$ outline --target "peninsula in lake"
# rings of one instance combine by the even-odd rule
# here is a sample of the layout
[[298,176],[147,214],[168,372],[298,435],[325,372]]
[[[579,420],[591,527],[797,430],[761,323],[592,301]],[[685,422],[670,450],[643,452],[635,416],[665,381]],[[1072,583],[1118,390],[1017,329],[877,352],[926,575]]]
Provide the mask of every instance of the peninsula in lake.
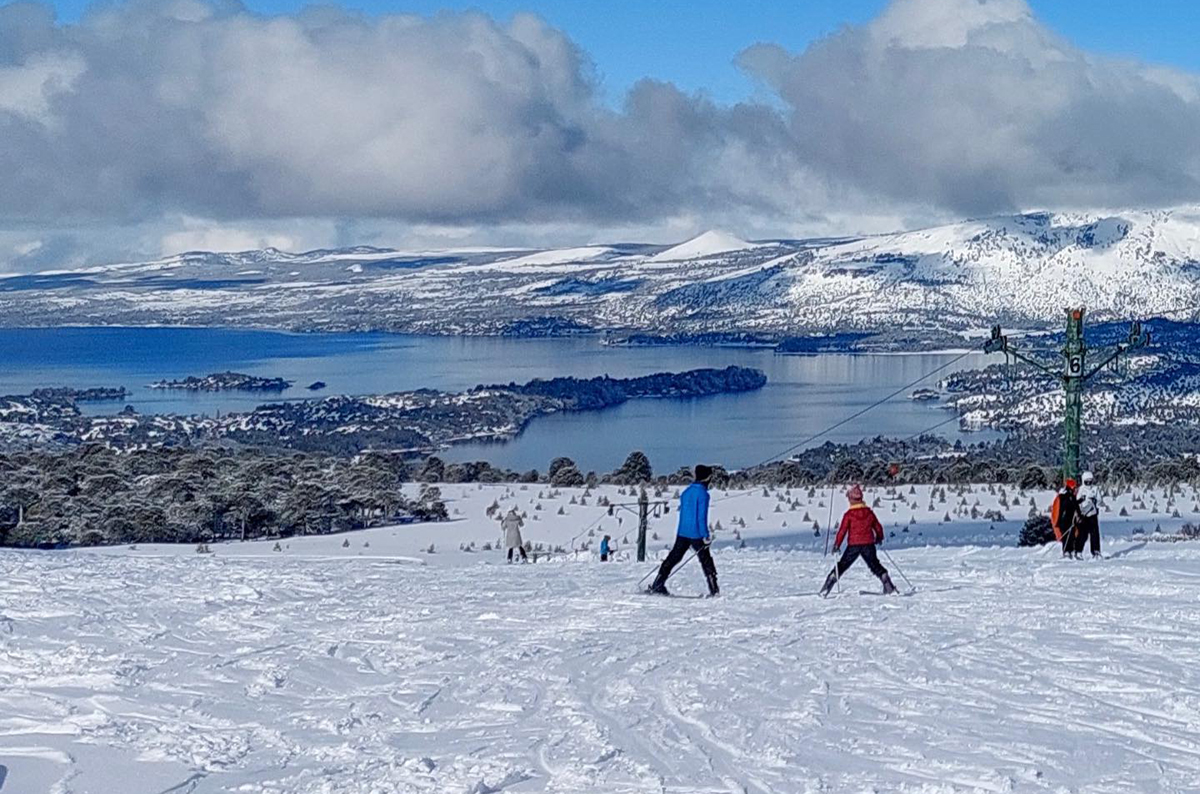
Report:
[[722,369],[697,369],[679,373],[660,373],[634,378],[607,377],[535,379],[523,384],[482,385],[461,393],[428,389],[367,396],[333,396],[322,399],[269,403],[248,411],[215,417],[173,414],[145,415],[128,408],[115,416],[86,416],[80,410],[73,392],[43,391],[21,396],[0,397],[0,448],[25,448],[33,446],[73,447],[88,442],[123,449],[215,443],[348,454],[376,448],[424,455],[456,443],[505,440],[515,437],[536,417],[567,411],[599,410],[643,398],[678,399],[757,390],[768,382],[761,370],[732,366]]

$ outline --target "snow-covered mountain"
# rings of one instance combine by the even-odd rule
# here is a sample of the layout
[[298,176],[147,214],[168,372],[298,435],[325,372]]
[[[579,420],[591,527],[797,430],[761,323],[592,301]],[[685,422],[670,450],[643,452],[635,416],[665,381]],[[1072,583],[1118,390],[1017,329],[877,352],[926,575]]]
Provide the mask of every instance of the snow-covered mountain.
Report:
[[535,334],[598,330],[680,337],[704,334],[749,334],[769,338],[839,331],[889,331],[912,335],[973,332],[995,321],[1022,327],[1057,327],[1065,305],[1086,304],[1094,320],[1157,316],[1192,320],[1200,311],[1200,206],[1167,210],[1080,214],[1040,213],[967,221],[939,227],[861,238],[746,242],[724,232],[709,232],[675,246],[616,244],[552,250],[507,248],[409,252],[368,246],[290,254],[273,249],[222,254],[191,252],[159,260],[0,278],[0,322],[15,325],[100,323],[245,325],[317,330],[381,329],[432,333]]
[[710,230],[680,244],[669,248],[653,256],[652,261],[681,261],[710,258],[720,255],[752,249],[769,245],[751,243],[724,232]]

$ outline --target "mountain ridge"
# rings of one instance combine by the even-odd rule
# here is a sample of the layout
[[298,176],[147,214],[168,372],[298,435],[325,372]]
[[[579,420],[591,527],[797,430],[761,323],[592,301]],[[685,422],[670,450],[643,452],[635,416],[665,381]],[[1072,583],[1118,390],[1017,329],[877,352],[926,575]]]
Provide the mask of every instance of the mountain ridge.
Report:
[[293,253],[270,249],[226,253],[188,252],[151,261],[0,277],[0,322],[9,326],[63,324],[157,324],[245,326],[313,331],[376,330],[440,334],[513,335],[600,332],[649,336],[750,335],[767,339],[849,332],[974,336],[993,322],[1030,329],[1057,328],[1066,305],[1086,305],[1095,320],[1116,320],[1157,316],[1196,320],[1200,303],[1200,206],[1169,209],[1058,213],[1037,212],[972,220],[881,235],[749,242],[723,232],[707,232],[675,246],[598,243],[561,249],[496,247],[409,251],[367,245]]

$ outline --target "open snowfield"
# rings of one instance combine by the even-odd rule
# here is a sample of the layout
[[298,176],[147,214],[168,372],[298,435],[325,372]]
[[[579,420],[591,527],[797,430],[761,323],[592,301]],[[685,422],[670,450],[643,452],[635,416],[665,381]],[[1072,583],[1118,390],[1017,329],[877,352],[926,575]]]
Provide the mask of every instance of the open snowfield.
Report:
[[[1024,494],[1002,522],[970,519],[969,510],[999,509],[999,488],[948,489],[945,505],[928,489],[868,492],[890,533],[892,577],[906,590],[896,563],[917,588],[913,595],[887,598],[859,593],[879,586],[860,564],[848,573],[840,595],[825,601],[813,595],[828,567],[810,521],[827,524],[828,492],[714,493],[713,520],[723,524],[716,556],[724,594],[716,600],[648,597],[633,592],[649,565],[626,561],[600,565],[589,551],[508,567],[495,551],[459,551],[460,545],[494,542],[500,533],[482,513],[493,501],[529,511],[526,539],[549,546],[582,546],[589,522],[621,542],[637,521],[594,507],[597,496],[620,499],[614,488],[596,489],[580,507],[581,491],[515,486],[443,486],[456,522],[310,538],[218,545],[207,556],[187,547],[139,547],[56,553],[0,551],[0,794],[214,792],[956,792],[960,791],[1177,792],[1200,790],[1200,544],[1148,542],[1129,533],[1195,521],[1194,492],[1108,499],[1105,561],[1065,562],[1054,548],[1031,550],[1012,547],[1031,497],[1044,509],[1049,494]],[[703,580],[693,562],[672,583],[678,594],[700,594]],[[656,554],[673,534],[674,511],[653,521]]]

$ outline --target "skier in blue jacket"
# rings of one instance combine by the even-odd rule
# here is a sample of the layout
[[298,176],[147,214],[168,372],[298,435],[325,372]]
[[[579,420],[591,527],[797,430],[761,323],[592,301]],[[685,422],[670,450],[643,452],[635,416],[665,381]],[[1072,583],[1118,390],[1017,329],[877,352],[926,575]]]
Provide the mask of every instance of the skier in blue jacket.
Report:
[[680,498],[677,535],[674,545],[660,567],[657,577],[649,589],[652,593],[669,595],[665,583],[674,567],[681,561],[689,549],[695,550],[707,580],[710,596],[718,596],[719,590],[715,565],[709,549],[711,538],[708,526],[708,510],[710,499],[708,486],[714,473],[712,467],[702,464],[695,466],[695,481],[685,489]]

